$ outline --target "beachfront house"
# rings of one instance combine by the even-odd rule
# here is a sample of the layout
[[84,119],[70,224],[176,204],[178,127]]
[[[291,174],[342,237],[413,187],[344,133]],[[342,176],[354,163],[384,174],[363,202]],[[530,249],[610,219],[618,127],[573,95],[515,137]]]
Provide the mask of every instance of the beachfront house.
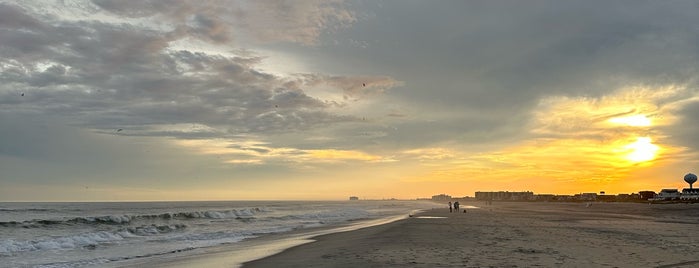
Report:
[[662,189],[658,195],[652,200],[659,201],[667,201],[676,200],[680,199],[681,195],[681,193],[676,189]]
[[644,200],[648,200],[655,197],[656,195],[657,194],[653,191],[640,191],[639,194],[639,199]]
[[699,189],[691,188],[684,188],[680,197],[681,200],[692,201],[699,201]]
[[529,191],[521,192],[497,191],[499,192],[475,192],[475,199],[483,201],[489,200],[504,201],[527,201],[534,200],[534,193]]
[[432,196],[431,200],[435,201],[436,202],[452,201],[452,197],[450,195],[442,194],[438,194],[440,195],[436,195]]
[[554,201],[556,197],[554,194],[536,194],[538,195],[534,195],[534,200],[539,201]]
[[582,193],[574,195],[575,199],[581,201],[596,201],[598,196],[597,193]]

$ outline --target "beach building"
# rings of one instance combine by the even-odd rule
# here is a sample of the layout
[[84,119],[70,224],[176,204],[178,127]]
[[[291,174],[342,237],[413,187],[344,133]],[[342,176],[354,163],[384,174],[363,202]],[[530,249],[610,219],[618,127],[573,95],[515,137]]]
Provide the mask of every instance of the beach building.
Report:
[[523,192],[517,192],[500,191],[496,192],[475,192],[475,199],[483,201],[489,200],[504,201],[525,201],[534,200],[534,193],[529,191]]
[[556,197],[554,194],[538,194],[534,196],[534,199],[537,201],[554,201]]
[[651,200],[656,201],[669,201],[676,200],[680,199],[681,195],[681,193],[676,189],[662,189],[657,195],[656,197]]
[[628,200],[632,199],[632,198],[634,194],[619,194],[616,196],[616,200]]
[[440,194],[438,195],[433,195],[431,199],[438,202],[448,201],[452,200],[452,197],[449,195],[444,194]]
[[641,199],[639,194],[637,193],[632,193],[630,194],[618,194],[616,197],[616,201],[621,202],[630,202],[634,201],[639,200]]
[[601,194],[596,197],[597,202],[598,201],[605,202],[613,202],[617,200],[617,196],[613,195],[611,195]]
[[598,196],[597,193],[579,193],[581,194],[577,194],[574,196],[576,200],[583,201],[596,201]]
[[699,201],[699,189],[691,188],[684,188],[681,193],[680,198],[681,200],[694,201]]
[[575,200],[575,196],[571,195],[556,195],[555,198],[556,201],[566,202],[570,202]]
[[652,191],[641,191],[637,194],[639,194],[639,199],[644,200],[648,200],[655,197],[656,196],[656,192]]

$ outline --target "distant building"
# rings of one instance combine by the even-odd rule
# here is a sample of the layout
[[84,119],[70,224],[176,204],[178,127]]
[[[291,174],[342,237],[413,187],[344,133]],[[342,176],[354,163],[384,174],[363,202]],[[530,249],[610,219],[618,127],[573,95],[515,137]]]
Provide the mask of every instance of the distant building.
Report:
[[616,197],[616,201],[630,201],[638,198],[636,197],[632,194],[618,194]]
[[351,196],[350,195],[349,200],[354,201],[358,200],[360,199],[356,196]]
[[603,202],[612,202],[616,201],[617,197],[618,196],[613,195],[609,195],[601,194],[597,196],[595,200]]
[[556,195],[552,194],[536,194],[538,195],[534,195],[534,200],[541,201],[555,201],[556,199]]
[[667,201],[676,200],[680,199],[681,193],[676,189],[662,189],[653,200],[656,201]]
[[448,201],[452,200],[452,197],[450,195],[442,194],[438,194],[440,195],[435,195],[430,198],[434,201],[440,201],[438,202],[444,201]]
[[528,191],[524,192],[517,192],[500,191],[496,192],[476,192],[474,197],[478,200],[487,201],[491,200],[502,201],[525,201],[534,200],[534,196],[533,192]]
[[598,196],[597,193],[580,193],[582,194],[577,194],[575,195],[575,199],[581,201],[596,201]]
[[556,195],[555,197],[555,201],[569,202],[575,200],[575,197],[572,195]]
[[656,195],[657,194],[653,191],[641,191],[637,194],[639,194],[639,199],[643,200],[647,200],[655,197]]
[[699,189],[693,188],[684,188],[682,191],[680,198],[682,200],[695,201],[699,200]]

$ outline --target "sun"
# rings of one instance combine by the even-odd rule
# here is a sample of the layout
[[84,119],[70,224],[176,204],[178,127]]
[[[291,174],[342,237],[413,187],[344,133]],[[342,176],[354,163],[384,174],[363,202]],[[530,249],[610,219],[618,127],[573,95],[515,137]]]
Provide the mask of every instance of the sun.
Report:
[[642,162],[649,161],[655,159],[659,146],[652,144],[650,137],[638,137],[636,141],[624,147],[632,152],[626,155],[627,159],[633,162]]

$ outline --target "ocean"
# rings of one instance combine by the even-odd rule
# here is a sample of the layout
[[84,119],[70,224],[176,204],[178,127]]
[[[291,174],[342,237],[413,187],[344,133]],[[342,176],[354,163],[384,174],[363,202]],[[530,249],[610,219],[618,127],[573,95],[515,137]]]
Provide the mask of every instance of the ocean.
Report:
[[383,201],[221,201],[199,202],[92,202],[70,203],[0,203],[0,267],[97,267],[135,259],[160,258],[169,254],[181,254],[224,245],[229,245],[263,237],[272,244],[275,236],[291,232],[300,232],[331,228],[405,216],[418,210],[433,208],[440,205],[432,202],[387,200]]

